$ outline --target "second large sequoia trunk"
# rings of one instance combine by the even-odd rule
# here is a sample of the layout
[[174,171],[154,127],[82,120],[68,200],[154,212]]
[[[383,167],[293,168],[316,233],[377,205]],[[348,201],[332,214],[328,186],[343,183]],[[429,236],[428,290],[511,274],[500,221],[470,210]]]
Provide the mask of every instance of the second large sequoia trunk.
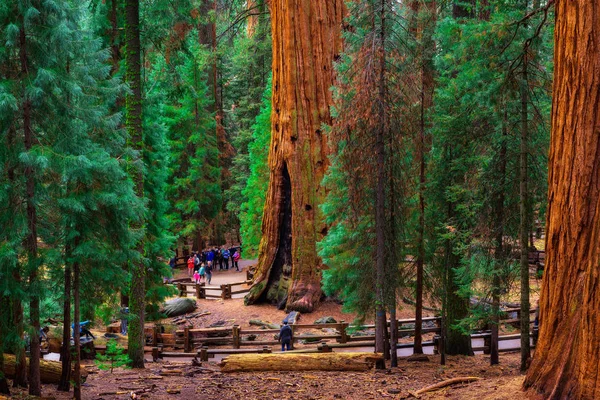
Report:
[[343,0],[274,0],[270,2],[271,9],[273,44],[273,60],[272,137],[269,157],[270,181],[265,204],[258,264],[253,287],[246,297],[247,304],[265,300],[292,310],[311,312],[321,296],[320,275],[322,263],[316,252],[316,243],[328,232],[318,207],[326,196],[320,184],[327,168],[329,151],[326,138],[322,131],[322,125],[331,123],[329,108],[333,100],[330,90],[334,80],[333,61],[341,49],[341,32],[344,5]]

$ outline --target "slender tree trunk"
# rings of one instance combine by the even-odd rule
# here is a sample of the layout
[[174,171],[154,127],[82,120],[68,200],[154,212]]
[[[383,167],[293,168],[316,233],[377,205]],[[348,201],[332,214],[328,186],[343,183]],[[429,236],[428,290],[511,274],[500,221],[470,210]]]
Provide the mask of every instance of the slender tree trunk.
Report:
[[506,174],[507,152],[506,142],[507,136],[507,112],[505,107],[503,114],[502,131],[503,140],[502,141],[498,159],[498,182],[496,188],[494,207],[494,224],[493,229],[495,233],[496,248],[495,249],[495,268],[493,273],[492,294],[492,315],[491,338],[490,361],[491,365],[499,364],[498,342],[500,315],[500,286],[501,282],[500,275],[502,271],[502,266],[505,261],[505,254],[503,245],[504,231],[504,220],[505,186]]
[[[130,142],[134,150],[143,153],[144,149],[142,125],[141,71],[140,55],[139,8],[139,0],[126,0],[125,6],[126,32],[126,62],[127,66],[126,79],[131,90],[126,99],[126,124]],[[128,345],[128,354],[132,361],[132,368],[144,368],[144,352],[145,338],[144,334],[145,290],[145,268],[142,260],[138,260],[131,264],[132,276],[131,280],[129,324]],[[135,177],[136,187],[136,195],[142,199],[144,195],[144,178],[142,170],[138,170]],[[139,251],[143,253],[144,245],[142,241]],[[144,222],[140,221],[140,226],[144,227]]]
[[119,38],[118,15],[117,6],[118,0],[110,0],[111,4],[111,7],[108,14],[108,19],[111,27],[110,34],[111,64],[111,76],[117,73],[119,69],[119,63],[121,60],[121,56],[119,43],[118,38]]
[[66,253],[66,257],[64,276],[63,321],[63,334],[61,352],[61,357],[62,367],[61,378],[57,390],[67,392],[70,390],[71,356],[70,342],[71,332],[71,266],[71,256],[70,246],[67,246],[65,253]]
[[[460,266],[460,256],[455,253],[453,239],[447,239],[445,246],[445,275],[444,328],[443,337],[445,354],[452,355],[473,355],[470,334],[464,334],[453,326],[461,320],[468,316],[469,308],[469,299],[458,294],[459,288],[457,281],[457,271]],[[451,202],[447,202],[447,218],[451,225],[455,215],[455,205]],[[446,148],[446,159],[450,161],[453,157],[451,148]]]
[[[13,349],[16,356],[16,365],[15,378],[13,382],[13,387],[27,387],[27,377],[26,358],[25,351],[23,346],[19,346]],[[22,300],[17,296],[13,296],[10,302],[12,309],[12,321],[16,334],[19,339],[23,339],[24,330],[23,323],[23,307]],[[15,210],[19,207],[20,199],[17,193],[16,168],[16,163],[13,162],[7,166],[7,174],[10,184],[11,192],[11,209]],[[15,255],[15,264],[12,273],[12,280],[16,287],[21,287],[22,283],[19,260]],[[16,145],[16,129],[13,123],[8,127],[7,136],[7,149],[14,149]]]
[[[434,43],[431,36],[435,22],[436,4],[435,0],[429,0],[425,5],[427,12],[425,21],[419,16],[418,25],[418,36],[421,42],[420,47],[420,89],[419,126],[417,150],[417,154],[419,165],[419,179],[418,194],[419,212],[417,234],[417,251],[416,268],[417,272],[416,283],[415,335],[414,340],[414,354],[423,354],[422,343],[423,286],[423,280],[425,256],[425,207],[426,171],[426,155],[428,151],[426,137],[426,130],[427,126],[426,117],[427,111],[432,105],[434,81],[433,76],[432,57]],[[420,2],[416,1],[415,12],[420,13]]]
[[80,400],[81,398],[81,379],[80,362],[81,358],[80,339],[80,264],[76,260],[73,264],[73,289],[74,311],[74,323],[73,334],[75,353],[73,372],[74,398]]
[[10,395],[10,389],[5,374],[3,373],[4,369],[4,338],[6,334],[7,330],[7,326],[9,323],[10,317],[9,312],[10,308],[10,304],[9,299],[5,296],[0,296],[0,364],[0,394],[6,395]]
[[[30,322],[34,332],[30,337],[29,388],[29,394],[35,396],[41,396],[41,387],[39,367],[40,363],[40,352],[39,333],[40,329],[39,312],[39,290],[37,279],[38,258],[37,249],[37,212],[35,204],[35,180],[34,171],[31,166],[26,166],[24,172],[26,179],[26,208],[28,232],[24,243],[27,250],[30,298]],[[31,151],[35,140],[31,122],[31,113],[32,105],[25,90],[23,96],[23,119],[24,147],[27,152]],[[24,17],[21,17],[20,42],[19,51],[20,57],[22,78],[25,79],[29,73],[27,46]]]
[[[27,367],[25,350],[24,346],[20,345],[15,350],[17,362],[16,363],[15,379],[13,381],[13,387],[28,387],[27,372]],[[13,311],[13,321],[18,339],[23,340],[24,336],[24,328],[23,323],[24,313],[22,299],[16,298],[12,301]],[[13,276],[12,276],[14,284],[19,288],[22,284],[22,279],[17,266],[13,272]]]
[[529,221],[528,214],[528,169],[527,167],[528,159],[528,76],[527,65],[528,61],[527,52],[525,51],[523,57],[523,74],[521,86],[521,132],[520,155],[520,245],[521,249],[520,260],[521,282],[521,308],[520,312],[521,334],[521,372],[527,369],[530,357],[529,313],[530,307],[529,271],[528,252]]
[[322,123],[331,124],[329,108],[332,103],[331,87],[334,82],[333,60],[341,49],[341,31],[344,9],[343,0],[271,0],[271,8],[273,44],[273,95],[272,134],[269,158],[270,180],[265,203],[258,263],[254,284],[245,299],[247,305],[266,300],[276,304],[287,303],[287,309],[311,313],[321,296],[320,282],[322,263],[316,252],[316,243],[328,233],[319,208],[325,198],[325,191],[320,185],[328,164],[329,149],[326,136],[322,134]]
[[540,332],[533,361],[523,386],[541,394],[545,399],[595,399],[600,397],[600,348],[597,341],[600,336],[600,308],[598,262],[600,258],[600,214],[597,207],[600,202],[600,136],[598,132],[600,83],[597,72],[600,68],[600,0],[595,0],[556,1],[555,48],[554,58],[555,72],[553,86],[552,131],[549,156],[549,181],[546,245],[546,262],[540,299]]
[[[386,287],[386,220],[385,216],[386,180],[386,174],[385,167],[386,163],[385,142],[387,127],[387,111],[385,107],[386,99],[386,83],[385,79],[386,67],[386,61],[384,45],[386,38],[386,0],[380,0],[380,30],[379,34],[380,46],[378,98],[377,112],[379,116],[379,125],[376,131],[375,147],[376,157],[376,179],[375,218],[376,244],[376,338],[375,352],[385,353],[386,343],[387,320],[385,307],[386,303],[385,291]],[[384,369],[385,365],[379,362],[376,367]]]

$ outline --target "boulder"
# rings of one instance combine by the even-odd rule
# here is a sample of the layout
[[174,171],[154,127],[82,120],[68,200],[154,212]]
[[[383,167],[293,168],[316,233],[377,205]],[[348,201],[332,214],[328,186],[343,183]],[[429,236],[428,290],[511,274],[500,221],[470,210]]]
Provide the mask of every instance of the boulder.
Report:
[[192,312],[197,308],[196,303],[194,299],[188,298],[175,298],[165,302],[162,312],[168,317],[174,317],[186,314]]
[[313,323],[318,324],[322,324],[337,323],[337,322],[334,318],[330,316],[326,316],[318,319]]

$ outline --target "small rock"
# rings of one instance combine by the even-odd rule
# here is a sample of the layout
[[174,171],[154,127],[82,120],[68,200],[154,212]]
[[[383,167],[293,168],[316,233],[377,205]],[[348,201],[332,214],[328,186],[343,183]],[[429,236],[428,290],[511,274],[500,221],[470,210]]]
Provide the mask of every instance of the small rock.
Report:
[[390,394],[397,394],[401,393],[401,390],[399,389],[391,388],[386,391]]

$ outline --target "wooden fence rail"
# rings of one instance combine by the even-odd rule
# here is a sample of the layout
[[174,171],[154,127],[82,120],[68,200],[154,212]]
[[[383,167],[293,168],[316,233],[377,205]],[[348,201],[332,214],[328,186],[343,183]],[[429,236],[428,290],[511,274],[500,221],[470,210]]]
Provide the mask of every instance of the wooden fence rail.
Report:
[[[208,286],[203,282],[201,283],[189,282],[189,278],[184,278],[183,280],[179,279],[172,282],[177,286],[179,297],[186,297],[190,294],[192,294],[198,299],[216,298],[225,300],[228,299],[232,299],[232,295],[246,293],[251,289],[249,287],[234,291],[231,287],[246,285],[250,285],[251,281],[246,281],[224,284],[219,285],[221,286]],[[207,293],[207,291],[215,291],[220,292],[219,294]]]

